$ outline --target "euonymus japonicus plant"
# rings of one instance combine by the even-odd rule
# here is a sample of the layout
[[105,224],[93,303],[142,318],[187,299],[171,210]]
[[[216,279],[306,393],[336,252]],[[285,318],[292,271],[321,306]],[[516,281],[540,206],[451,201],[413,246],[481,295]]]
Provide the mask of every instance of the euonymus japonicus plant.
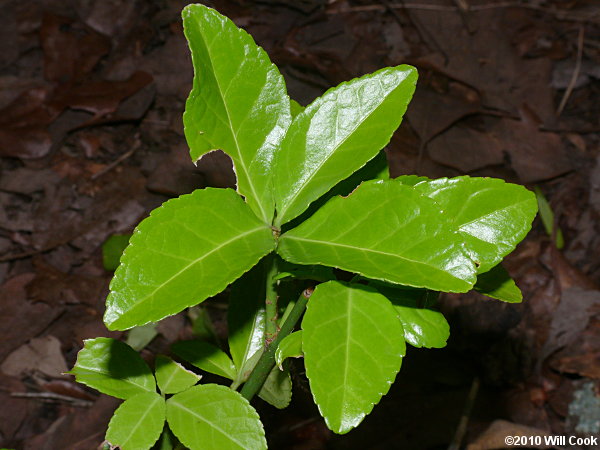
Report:
[[334,87],[305,108],[289,99],[282,75],[247,33],[214,10],[201,5],[189,5],[183,12],[184,31],[191,48],[195,77],[184,115],[185,132],[193,162],[217,148],[231,156],[237,177],[237,190],[205,188],[164,203],[137,226],[111,283],[104,320],[110,330],[125,330],[163,319],[230,288],[228,350],[200,340],[175,343],[171,350],[176,359],[229,380],[229,385],[199,384],[200,376],[167,356],[157,356],[154,373],[135,351],[120,341],[103,338],[87,340],[72,372],[83,383],[105,393],[125,400],[112,417],[106,437],[109,444],[125,449],[171,448],[182,445],[191,449],[264,449],[267,445],[261,421],[249,401],[256,395],[281,409],[290,403],[291,384],[286,357],[303,357],[312,395],[329,429],[344,434],[356,427],[387,391],[399,372],[407,343],[415,347],[444,347],[450,326],[434,306],[438,292],[465,292],[475,289],[491,297],[510,302],[521,301],[521,293],[499,263],[524,238],[536,213],[536,197],[523,187],[496,179],[463,177],[432,180],[412,175],[390,179],[383,149],[399,125],[415,88],[418,73],[410,66],[389,67]]

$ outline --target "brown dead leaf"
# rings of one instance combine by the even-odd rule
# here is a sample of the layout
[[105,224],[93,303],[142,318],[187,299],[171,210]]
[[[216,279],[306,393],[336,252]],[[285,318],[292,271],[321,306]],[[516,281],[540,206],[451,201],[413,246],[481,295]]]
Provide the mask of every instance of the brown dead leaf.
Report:
[[102,443],[109,420],[119,403],[118,399],[102,395],[91,408],[83,410],[71,407],[69,413],[59,418],[43,433],[27,439],[23,445],[23,450],[54,450],[58,449],[79,450],[85,450],[96,449]]
[[592,290],[587,290],[577,287],[571,287],[562,290],[561,300],[558,306],[554,312],[548,336],[540,352],[539,361],[540,364],[549,356],[558,350],[563,348],[573,343],[576,339],[580,339],[582,333],[587,327],[590,320],[590,308],[600,305],[600,291]]
[[3,389],[0,392],[0,419],[0,439],[2,442],[0,445],[6,445],[7,442],[10,442],[15,434],[19,429],[28,412],[28,408],[27,403],[20,399],[11,396],[10,394],[16,392],[23,392],[26,388],[18,378],[0,374],[0,385]]
[[50,103],[54,108],[62,110],[69,108],[86,111],[94,114],[94,118],[78,127],[88,126],[107,115],[115,112],[122,101],[131,96],[152,82],[153,78],[148,73],[139,71],[133,74],[129,79],[122,81],[88,81],[77,86],[63,85],[56,92]]
[[463,126],[454,126],[436,137],[428,144],[427,151],[431,159],[439,163],[456,169],[464,173],[467,173],[490,166],[502,164],[504,159],[501,145],[491,134],[481,132],[469,127]]
[[90,401],[96,401],[97,396],[92,395],[84,389],[82,385],[75,382],[59,379],[53,379],[41,385],[41,388],[46,391],[73,398]]
[[0,177],[0,190],[27,195],[31,195],[37,192],[42,191],[48,186],[52,184],[56,184],[60,178],[55,171],[48,169],[32,169],[25,167],[21,167],[13,170],[6,170],[2,172],[2,177]]
[[104,278],[65,273],[46,263],[42,257],[36,257],[33,262],[36,269],[36,276],[27,287],[27,292],[30,299],[34,301],[40,301],[51,305],[72,304],[83,303],[96,308],[104,297],[106,280]]
[[459,13],[453,13],[431,10],[413,10],[410,14],[417,18],[427,32],[425,36],[430,48],[436,53],[421,59],[420,63],[474,88],[482,95],[482,101],[485,106],[493,109],[516,113],[523,103],[527,103],[546,124],[554,118],[553,92],[548,82],[550,77],[551,63],[547,58],[528,59],[520,57],[511,43],[513,30],[519,27],[519,23],[527,23],[527,18],[508,9],[499,9],[479,12],[472,16],[475,32],[471,34],[466,28]]
[[46,127],[57,117],[60,111],[44,106],[49,96],[49,91],[45,88],[36,88],[22,94],[0,111],[0,156],[16,157],[26,159],[30,159],[43,157],[51,150],[51,138]]
[[521,121],[506,119],[501,119],[494,124],[491,130],[492,135],[498,140],[504,152],[510,156],[511,165],[523,183],[533,183],[557,177],[573,170],[573,163],[566,153],[560,138],[557,134],[549,132],[542,132],[539,128],[540,123],[526,106],[520,109]]
[[[422,142],[426,143],[463,118],[481,111],[481,107],[478,94],[474,91],[467,88],[457,83],[450,83],[438,90],[419,83],[410,106],[407,111],[406,116],[411,126],[419,136]],[[455,154],[460,153],[455,150],[450,150]],[[461,148],[460,141],[456,147]],[[480,151],[485,152],[484,146]],[[473,157],[478,157],[474,153]]]
[[[172,148],[170,152],[157,157],[155,164],[156,166],[148,178],[146,187],[150,191],[170,196],[177,196],[208,185],[215,186],[213,183],[207,184],[205,180],[206,176],[201,169],[197,168],[193,163],[189,155],[189,151],[187,145],[182,144]],[[200,164],[206,172],[211,171],[211,163],[214,157],[205,163],[202,159]],[[220,166],[217,166],[215,172],[223,172]],[[213,176],[212,182],[216,181]]]
[[61,349],[61,345],[57,338],[51,335],[32,339],[31,341],[23,345],[8,355],[4,361],[0,366],[0,370],[4,373],[11,376],[20,377],[26,374],[36,371],[43,373],[51,377],[61,377],[68,369]]
[[34,303],[27,299],[25,287],[36,275],[32,273],[25,273],[8,279],[0,288],[0,323],[5,324],[0,331],[0,361],[3,361],[8,354],[31,338],[46,329],[62,312],[63,308],[55,306],[51,307],[41,303]]
[[589,324],[574,344],[570,345],[552,359],[550,363],[553,368],[559,372],[575,374],[585,377],[600,380],[600,313],[595,318],[591,319]]
[[44,75],[47,80],[61,83],[71,83],[83,80],[95,66],[102,56],[106,55],[111,47],[108,39],[84,25],[69,18],[47,13],[43,18],[40,30],[40,39],[44,54]]
[[[543,430],[526,426],[503,420],[495,420],[490,426],[471,443],[467,446],[467,450],[486,450],[510,448],[517,448],[521,447],[530,448],[530,445],[507,445],[505,440],[507,436],[524,436],[522,437],[538,436],[542,437],[551,435]],[[551,446],[541,445],[535,448],[551,448]]]

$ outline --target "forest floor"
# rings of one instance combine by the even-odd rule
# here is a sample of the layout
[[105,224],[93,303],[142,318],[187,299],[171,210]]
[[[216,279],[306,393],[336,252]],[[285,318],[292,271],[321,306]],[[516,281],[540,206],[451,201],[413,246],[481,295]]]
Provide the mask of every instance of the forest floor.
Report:
[[[548,200],[555,215],[551,237],[538,217],[530,234],[505,264],[523,291],[524,303],[516,305],[487,300],[475,293],[443,296],[441,303],[453,333],[446,349],[410,351],[390,392],[358,429],[342,437],[328,432],[308,392],[299,363],[292,406],[283,413],[257,401],[272,449],[443,449],[454,443],[472,450],[503,447],[504,435],[600,434],[600,6],[592,0],[514,2],[430,0],[420,2],[316,0],[216,0],[208,3],[249,31],[284,73],[292,97],[305,105],[332,85],[386,66],[407,63],[418,67],[421,79],[405,119],[386,150],[393,175],[414,173],[431,177],[467,175],[497,177],[538,189]],[[126,338],[126,333],[107,331],[101,321],[111,273],[103,268],[102,245],[111,235],[129,233],[142,218],[167,199],[205,186],[231,187],[235,182],[229,159],[213,152],[196,167],[189,160],[181,118],[192,79],[192,68],[179,16],[185,0],[4,0],[0,6],[0,447],[37,450],[92,449],[102,444],[106,424],[118,402],[77,385],[65,371],[72,367],[84,339],[100,336]],[[189,319],[183,313],[159,324],[158,335],[141,352],[146,359],[165,351],[174,340],[193,335]],[[219,333],[226,334],[220,304],[209,301],[204,306]],[[560,250],[554,244],[561,233],[565,243]]]

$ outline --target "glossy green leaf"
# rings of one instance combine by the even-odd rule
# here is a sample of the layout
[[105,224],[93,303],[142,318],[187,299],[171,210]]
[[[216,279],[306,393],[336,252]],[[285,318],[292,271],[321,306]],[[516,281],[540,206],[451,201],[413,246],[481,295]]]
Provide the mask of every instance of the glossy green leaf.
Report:
[[409,186],[414,186],[419,183],[425,181],[430,181],[429,177],[414,175],[402,175],[395,178],[393,179],[396,181]]
[[140,450],[149,449],[155,444],[162,433],[165,421],[165,401],[161,396],[156,393],[145,393],[136,395],[126,400],[115,412],[110,421],[106,435],[106,440],[114,446],[118,446],[122,450]]
[[229,349],[237,371],[236,382],[241,383],[246,380],[258,359],[252,356],[263,353],[264,345],[265,313],[265,277],[264,264],[259,264],[234,283],[231,290],[227,319],[228,323],[228,333]]
[[150,323],[139,327],[135,327],[130,330],[127,335],[126,343],[136,351],[140,351],[148,345],[158,334],[155,323]]
[[207,188],[169,201],[153,211],[150,216],[139,224],[134,234],[111,283],[104,320],[109,329],[125,329],[159,320],[196,304],[218,293],[257,263],[260,258],[271,251],[275,245],[271,229],[257,218],[234,190]]
[[523,299],[521,291],[517,286],[504,267],[499,264],[486,273],[480,274],[474,287],[475,290],[489,297],[511,303],[520,303]]
[[315,401],[328,426],[332,431],[342,434],[357,426],[387,392],[400,368],[405,349],[402,326],[396,315],[396,311],[387,298],[369,286],[332,281],[317,286],[308,303],[307,310],[302,322],[303,344],[306,372]]
[[287,223],[282,229],[283,232],[293,228],[305,221],[310,217],[326,203],[336,196],[347,196],[353,192],[361,183],[371,180],[386,180],[390,179],[389,168],[386,154],[383,149],[363,167],[339,183],[318,199],[311,203],[309,207],[300,215],[293,220]]
[[272,196],[271,179],[274,154],[291,121],[290,104],[283,78],[264,50],[255,44],[251,36],[235,26],[233,22],[212,9],[199,4],[186,6],[182,14],[185,34],[191,50],[194,73],[193,88],[187,101],[183,118],[186,136],[194,162],[212,150],[221,149],[232,158],[237,177],[238,190],[244,197],[254,212],[266,223],[270,223],[274,212],[274,201]]
[[296,101],[292,99],[290,99],[291,116],[294,118],[299,114],[304,111],[305,108]]
[[122,399],[126,399],[138,394],[157,391],[154,377],[150,369],[138,353],[122,342],[109,338],[99,338],[84,340],[84,347],[78,354],[75,366],[69,373],[75,375],[77,381],[106,394]]
[[155,375],[160,391],[164,394],[174,394],[183,391],[196,384],[201,378],[201,376],[186,369],[181,365],[170,358],[163,355],[157,355],[155,362]]
[[277,209],[276,225],[284,224],[298,216],[313,202],[367,163],[387,144],[400,122],[414,91],[418,72],[412,67],[404,65],[380,70],[332,88],[312,103],[294,119],[282,143],[275,168],[275,182],[274,186]]
[[441,207],[451,223],[451,228],[460,234],[472,259],[479,265],[478,273],[486,272],[499,263],[526,235],[537,212],[537,207],[535,195],[522,186],[507,183],[500,179],[486,178],[473,178],[466,176],[449,179],[445,178],[419,183],[414,188],[419,192],[435,200]]
[[122,254],[129,242],[131,234],[116,234],[111,236],[102,244],[103,267],[108,271],[115,271],[119,265]]
[[286,369],[282,371],[278,367],[274,367],[269,374],[258,394],[259,397],[276,408],[280,409],[284,409],[290,404],[292,396],[292,384],[289,370]]
[[223,386],[212,384],[196,386],[174,396],[167,401],[167,421],[172,431],[181,442],[191,450],[227,450],[248,449],[257,450],[266,449],[267,445],[262,424],[257,413],[248,402],[237,392]]
[[406,342],[415,347],[436,348],[444,348],[450,335],[450,326],[442,313],[427,306],[429,295],[440,295],[429,290],[408,288],[382,283],[372,283],[371,285],[390,300],[396,310],[404,331],[404,335]]
[[302,331],[301,330],[292,333],[285,337],[279,344],[276,350],[275,357],[276,365],[282,368],[282,364],[285,359],[291,357],[298,358],[303,356],[302,347]]
[[172,345],[171,349],[173,353],[196,367],[211,373],[225,377],[233,380],[236,375],[235,367],[228,355],[214,345],[204,342],[195,340],[191,341],[180,341]]
[[331,200],[309,219],[298,227],[282,235],[279,242],[278,252],[286,260],[301,264],[321,264],[336,267],[361,274],[367,277],[415,287],[425,287],[436,291],[467,292],[476,281],[475,266],[464,250],[460,236],[453,231],[449,221],[434,201],[418,193],[411,187],[392,181],[365,182],[347,198],[337,197]]

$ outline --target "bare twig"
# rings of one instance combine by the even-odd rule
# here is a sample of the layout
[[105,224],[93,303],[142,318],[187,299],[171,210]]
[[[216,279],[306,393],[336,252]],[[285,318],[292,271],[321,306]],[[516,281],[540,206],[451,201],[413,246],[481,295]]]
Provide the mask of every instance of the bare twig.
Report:
[[101,170],[91,176],[91,180],[95,180],[101,176],[112,170],[124,161],[133,155],[137,149],[139,149],[141,145],[141,141],[137,135],[135,142],[130,150],[123,154],[114,161],[106,166]]
[[467,430],[467,427],[473,406],[475,402],[478,393],[480,382],[478,377],[473,379],[470,391],[469,391],[461,418],[452,442],[448,448],[448,450],[459,450]]
[[[529,9],[553,16],[559,20],[578,22],[600,23],[600,12],[586,15],[573,13],[539,5],[521,2],[499,2],[495,3],[469,6],[468,11],[474,12],[497,9],[516,8],[520,8]],[[458,6],[412,3],[395,3],[387,5],[394,9],[419,10],[423,10],[445,12],[456,12],[460,10]],[[349,7],[344,7],[328,10],[328,14],[336,14],[350,12],[359,12],[382,11],[386,9],[386,6],[376,4],[371,5],[364,5]]]
[[77,407],[91,407],[93,403],[88,400],[78,399],[71,397],[59,394],[48,392],[15,392],[10,394],[11,397],[22,398],[30,398],[41,401],[46,402],[65,402]]
[[36,249],[22,252],[18,253],[9,254],[0,256],[0,263],[13,261],[23,259],[30,257],[47,252],[70,242],[73,238],[72,237],[67,240],[62,240],[49,245],[44,247],[40,249]]
[[556,117],[559,117],[563,111],[577,81],[580,72],[583,52],[584,32],[584,26],[582,25],[579,29],[577,53],[576,62],[574,70],[569,84],[566,89],[562,98],[559,106],[556,112]]

